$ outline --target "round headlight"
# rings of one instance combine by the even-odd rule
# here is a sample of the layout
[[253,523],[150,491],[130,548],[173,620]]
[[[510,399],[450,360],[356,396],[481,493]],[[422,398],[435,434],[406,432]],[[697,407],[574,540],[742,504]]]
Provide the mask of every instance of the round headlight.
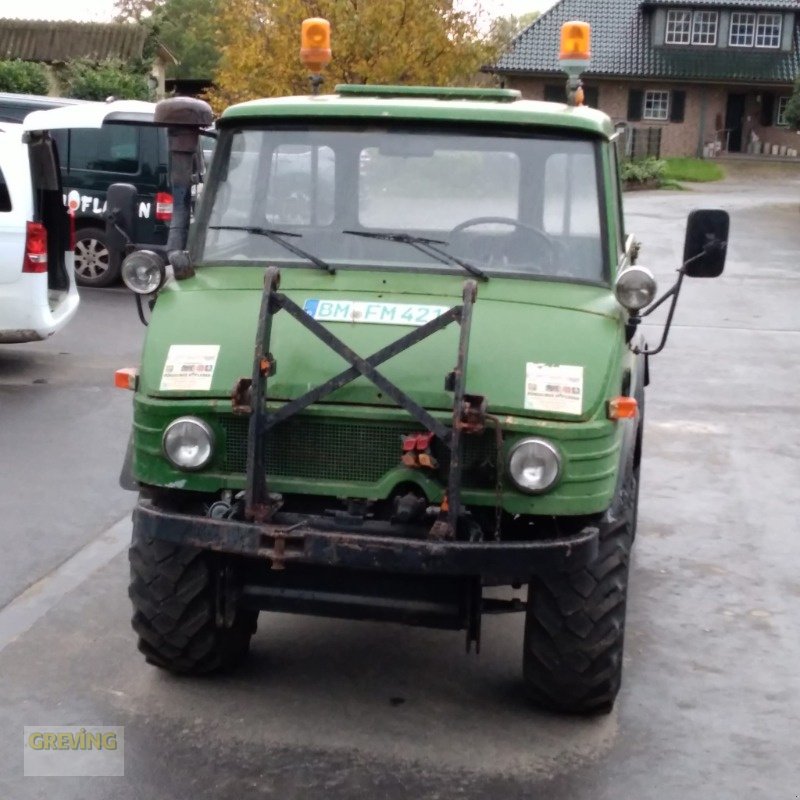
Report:
[[121,276],[126,286],[135,293],[145,295],[154,293],[160,289],[165,280],[166,272],[163,260],[158,254],[147,250],[138,250],[128,255],[124,260],[121,267]]
[[202,420],[194,417],[181,417],[170,423],[164,433],[162,443],[164,453],[168,460],[176,467],[185,471],[194,471],[202,469],[210,462],[213,452],[214,439],[213,432],[209,425]]
[[537,494],[545,492],[555,484],[561,474],[561,457],[559,451],[550,443],[542,439],[530,438],[518,442],[511,450],[508,460],[508,473],[516,485],[521,491],[532,494]]
[[657,284],[651,271],[646,268],[638,266],[631,266],[624,269],[618,276],[615,287],[615,294],[620,304],[629,311],[636,312],[646,307],[654,300],[657,290]]

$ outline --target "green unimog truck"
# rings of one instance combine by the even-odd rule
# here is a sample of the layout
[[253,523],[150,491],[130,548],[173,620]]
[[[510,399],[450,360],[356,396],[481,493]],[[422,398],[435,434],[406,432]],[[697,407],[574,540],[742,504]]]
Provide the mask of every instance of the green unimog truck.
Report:
[[[128,475],[139,490],[130,555],[133,626],[148,662],[177,673],[202,673],[234,667],[246,656],[259,612],[272,610],[466,630],[467,645],[479,644],[483,614],[525,611],[521,688],[539,706],[578,714],[610,710],[620,687],[629,563],[636,527],[648,354],[639,329],[642,317],[668,299],[670,321],[684,275],[712,278],[722,272],[729,220],[723,211],[693,212],[677,283],[657,302],[652,274],[635,264],[639,244],[624,228],[618,149],[620,134],[604,114],[577,104],[581,96],[573,84],[573,105],[525,101],[512,90],[338,85],[332,94],[251,101],[227,109],[217,122],[219,139],[187,248],[175,250],[166,269],[154,254],[133,253],[123,269],[129,287],[149,296],[152,309],[140,370],[119,373],[118,383],[136,390]],[[168,100],[161,121],[172,126],[173,142],[191,130],[191,115],[171,116]],[[513,592],[527,585],[527,603]]]

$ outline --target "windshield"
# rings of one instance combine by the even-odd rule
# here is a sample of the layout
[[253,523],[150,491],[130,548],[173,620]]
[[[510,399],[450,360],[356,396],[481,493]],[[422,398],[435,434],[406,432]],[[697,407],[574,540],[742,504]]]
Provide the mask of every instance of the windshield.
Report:
[[[196,264],[280,264],[309,266],[279,242],[262,234],[268,228],[292,236],[293,245],[336,268],[405,269],[460,272],[464,262],[489,276],[542,277],[598,282],[605,280],[600,201],[598,194],[599,147],[590,140],[534,136],[492,136],[460,130],[430,131],[379,129],[266,129],[223,130],[192,246]],[[435,241],[440,258],[424,247],[414,246],[413,239]]]

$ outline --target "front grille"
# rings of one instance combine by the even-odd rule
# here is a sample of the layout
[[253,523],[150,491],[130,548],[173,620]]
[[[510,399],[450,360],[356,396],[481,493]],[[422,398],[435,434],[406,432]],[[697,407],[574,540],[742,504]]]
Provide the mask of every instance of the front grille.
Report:
[[[270,475],[284,477],[366,483],[375,483],[390,470],[400,465],[402,436],[423,430],[412,421],[393,423],[295,417],[272,429],[268,435],[267,470]],[[464,485],[494,486],[496,451],[493,431],[487,431],[481,435],[464,437]],[[223,469],[228,472],[246,472],[248,417],[227,416],[220,419],[225,436]],[[440,475],[446,466],[446,447],[434,448],[434,453],[440,462]]]

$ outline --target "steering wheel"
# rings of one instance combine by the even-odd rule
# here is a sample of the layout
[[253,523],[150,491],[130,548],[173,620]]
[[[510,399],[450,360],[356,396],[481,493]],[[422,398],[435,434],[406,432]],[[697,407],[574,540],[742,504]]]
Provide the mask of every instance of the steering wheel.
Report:
[[[487,224],[498,224],[510,226],[519,231],[524,231],[534,234],[538,240],[546,245],[546,252],[547,262],[542,266],[553,268],[556,262],[556,244],[552,238],[542,230],[531,225],[509,217],[499,216],[483,216],[468,219],[452,228],[449,235],[454,236],[471,227]],[[487,254],[487,263],[494,263],[495,248],[490,248]]]

